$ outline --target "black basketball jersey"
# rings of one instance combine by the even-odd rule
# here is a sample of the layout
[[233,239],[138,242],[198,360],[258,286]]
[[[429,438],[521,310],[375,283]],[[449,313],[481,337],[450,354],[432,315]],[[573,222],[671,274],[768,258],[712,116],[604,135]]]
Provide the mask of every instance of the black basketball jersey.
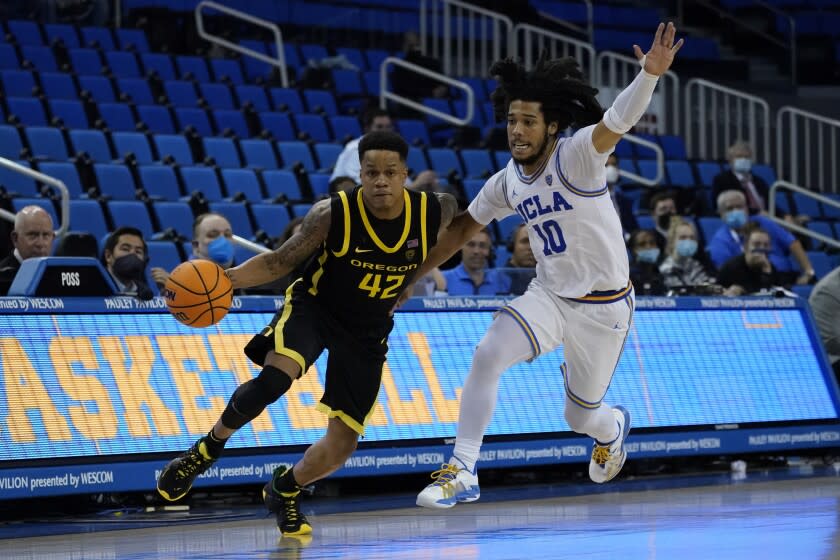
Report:
[[441,216],[441,208],[436,196],[404,189],[404,209],[400,216],[391,220],[380,220],[364,207],[361,186],[350,192],[339,192],[331,196],[331,222],[326,242],[311,260],[295,289],[302,290],[313,296],[331,313],[343,321],[359,324],[369,324],[387,319],[395,300],[414,277],[420,265],[436,242]]

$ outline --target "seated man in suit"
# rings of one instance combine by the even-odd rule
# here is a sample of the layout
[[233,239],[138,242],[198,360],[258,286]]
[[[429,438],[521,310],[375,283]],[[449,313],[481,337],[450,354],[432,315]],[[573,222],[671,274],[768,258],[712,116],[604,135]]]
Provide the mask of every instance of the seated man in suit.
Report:
[[712,197],[715,201],[721,193],[727,190],[740,190],[746,198],[749,213],[753,215],[766,211],[767,207],[769,188],[766,182],[760,177],[752,175],[751,170],[753,162],[753,154],[751,146],[745,141],[739,140],[727,149],[727,157],[730,167],[717,175],[713,180],[713,188]]
[[6,295],[23,261],[27,259],[38,257],[45,257],[50,255],[55,234],[52,218],[49,213],[39,206],[31,205],[23,208],[16,214],[11,239],[15,250],[0,262],[0,296]]

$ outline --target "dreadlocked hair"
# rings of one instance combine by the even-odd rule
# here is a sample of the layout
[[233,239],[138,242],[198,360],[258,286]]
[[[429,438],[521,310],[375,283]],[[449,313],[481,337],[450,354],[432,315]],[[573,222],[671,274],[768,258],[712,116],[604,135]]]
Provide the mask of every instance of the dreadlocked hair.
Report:
[[569,127],[580,128],[600,121],[604,111],[596,98],[598,90],[587,84],[576,60],[570,57],[555,59],[549,59],[545,49],[533,70],[527,72],[523,65],[509,58],[494,63],[490,69],[490,74],[497,77],[499,87],[491,94],[496,122],[502,122],[506,120],[510,104],[513,100],[519,100],[540,103],[546,124],[557,122],[561,131]]

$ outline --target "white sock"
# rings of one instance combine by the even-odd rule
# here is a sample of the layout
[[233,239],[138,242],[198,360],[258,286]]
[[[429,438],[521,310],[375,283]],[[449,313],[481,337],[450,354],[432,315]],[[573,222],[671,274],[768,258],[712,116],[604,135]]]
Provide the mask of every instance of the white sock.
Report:
[[480,454],[481,440],[472,440],[464,438],[457,438],[453,452],[453,456],[450,461],[450,464],[460,465],[467,470],[474,474],[476,464]]

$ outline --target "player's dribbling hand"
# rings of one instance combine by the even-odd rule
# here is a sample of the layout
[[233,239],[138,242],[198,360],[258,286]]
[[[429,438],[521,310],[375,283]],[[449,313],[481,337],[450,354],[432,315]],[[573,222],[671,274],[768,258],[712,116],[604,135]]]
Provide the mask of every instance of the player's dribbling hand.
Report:
[[633,45],[634,52],[638,60],[643,63],[644,70],[648,73],[657,76],[664,74],[670,67],[678,50],[684,45],[684,38],[674,44],[676,29],[671,21],[667,25],[660,23],[656,31],[652,46],[648,52],[644,53],[638,45]]

